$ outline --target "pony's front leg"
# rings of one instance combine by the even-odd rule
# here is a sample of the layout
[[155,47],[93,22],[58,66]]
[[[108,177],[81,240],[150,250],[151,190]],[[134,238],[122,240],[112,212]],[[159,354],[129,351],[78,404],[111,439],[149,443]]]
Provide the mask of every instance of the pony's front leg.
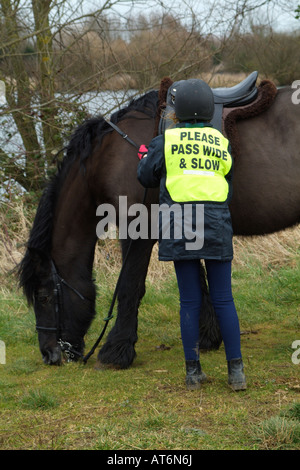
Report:
[[[141,300],[145,293],[145,281],[154,241],[150,240],[137,239],[132,241],[130,249],[122,275],[118,291],[118,313],[115,324],[109,334],[106,342],[99,352],[98,357],[100,363],[113,365],[115,367],[124,369],[130,367],[136,355],[135,350],[135,344],[137,340],[137,324],[138,310]],[[130,240],[122,240],[122,247],[123,261],[129,246]]]

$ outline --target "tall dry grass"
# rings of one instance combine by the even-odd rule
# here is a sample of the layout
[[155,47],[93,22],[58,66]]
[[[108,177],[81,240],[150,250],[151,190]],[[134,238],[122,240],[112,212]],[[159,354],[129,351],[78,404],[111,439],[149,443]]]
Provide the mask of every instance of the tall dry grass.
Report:
[[[285,265],[296,266],[300,252],[300,225],[270,235],[250,237],[234,237],[234,265],[235,269],[244,268],[253,263],[258,263],[263,267],[280,267]],[[33,220],[33,211],[29,211],[21,199],[17,202],[8,202],[1,205],[0,216],[1,231],[0,238],[0,263],[2,283],[10,284],[14,278],[10,276],[15,271],[25,252],[25,246]],[[122,261],[118,240],[99,240],[96,247],[94,267],[96,272],[104,273],[107,278],[113,281],[120,270]],[[153,283],[163,280],[173,272],[172,263],[158,262],[158,248],[156,243],[153,251],[148,273],[148,282]]]
[[246,267],[250,263],[257,262],[263,267],[280,267],[285,265],[296,266],[299,259],[300,251],[300,225],[283,230],[279,232],[263,236],[247,237],[234,237],[234,265],[237,267]]
[[1,275],[6,275],[12,272],[18,265],[25,251],[25,246],[33,220],[33,212],[26,209],[22,200],[17,201],[19,202],[1,202],[0,211],[0,223],[1,227],[0,238],[0,263]]

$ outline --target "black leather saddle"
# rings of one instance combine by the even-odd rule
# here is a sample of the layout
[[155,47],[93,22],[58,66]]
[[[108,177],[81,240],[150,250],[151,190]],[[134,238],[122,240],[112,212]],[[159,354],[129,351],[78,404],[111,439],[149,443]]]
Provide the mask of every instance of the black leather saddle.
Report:
[[[254,71],[244,80],[238,84],[232,87],[228,87],[212,88],[215,104],[215,111],[214,116],[211,122],[214,127],[222,131],[222,115],[224,107],[237,107],[244,106],[254,101],[257,96],[258,92],[256,84],[258,72]],[[183,82],[184,81],[177,81],[172,84],[167,92],[166,107],[161,117],[158,130],[160,135],[168,128],[174,127],[174,123],[170,116],[174,113],[174,108],[176,92]]]
[[258,75],[257,71],[251,73],[248,77],[238,84],[232,87],[226,88],[214,88],[212,89],[214,96],[215,104],[223,104],[224,107],[228,107],[243,106],[252,102],[256,98],[258,91],[256,85]]

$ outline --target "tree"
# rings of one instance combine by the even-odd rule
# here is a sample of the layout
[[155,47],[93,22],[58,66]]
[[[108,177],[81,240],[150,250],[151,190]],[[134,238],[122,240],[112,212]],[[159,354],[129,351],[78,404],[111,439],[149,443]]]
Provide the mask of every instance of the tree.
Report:
[[[71,20],[65,13],[68,2],[55,0],[0,0],[0,18],[1,26],[0,41],[2,46],[0,52],[0,78],[6,83],[6,99],[9,106],[2,111],[2,131],[6,134],[5,147],[0,142],[0,165],[4,179],[11,177],[27,191],[39,191],[43,186],[46,178],[55,170],[54,157],[63,146],[63,127],[72,127],[86,115],[86,110],[72,99],[64,99],[58,95],[58,86],[59,65],[66,51],[59,51],[55,43],[61,32],[71,24],[79,23],[95,15],[100,15],[118,1],[105,1],[103,7],[92,13],[84,13],[79,9],[81,2],[77,2],[78,16]],[[12,150],[12,125],[14,125],[19,138],[18,142]]]
[[[16,8],[10,0],[1,0],[2,45],[4,43],[1,61],[1,65],[5,67],[9,78],[6,82],[7,91],[6,98],[10,108],[16,110],[13,114],[14,120],[23,142],[26,152],[25,166],[23,171],[18,163],[12,159],[2,148],[0,151],[1,165],[6,175],[14,174],[15,179],[25,188],[29,187],[27,181],[35,188],[39,185],[39,179],[44,177],[44,171],[39,154],[40,149],[38,141],[38,138],[32,117],[28,112],[24,112],[28,105],[32,96],[32,92],[29,79],[24,62],[25,58],[22,52],[23,45],[22,36],[22,28],[17,19]],[[2,40],[6,37],[6,43]]]

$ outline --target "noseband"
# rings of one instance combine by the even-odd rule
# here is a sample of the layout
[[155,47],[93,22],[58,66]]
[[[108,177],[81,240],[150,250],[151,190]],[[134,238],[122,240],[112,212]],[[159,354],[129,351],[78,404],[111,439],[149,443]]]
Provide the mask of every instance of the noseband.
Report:
[[76,357],[82,357],[82,353],[76,350],[69,342],[65,341],[61,338],[63,329],[61,317],[64,312],[63,291],[63,286],[67,287],[71,290],[82,300],[87,300],[80,292],[65,281],[59,274],[52,259],[51,262],[51,275],[54,285],[54,300],[55,316],[56,326],[52,327],[47,327],[36,324],[36,331],[52,332],[56,332],[57,343],[58,343],[62,351],[65,356],[67,361],[71,361]]

